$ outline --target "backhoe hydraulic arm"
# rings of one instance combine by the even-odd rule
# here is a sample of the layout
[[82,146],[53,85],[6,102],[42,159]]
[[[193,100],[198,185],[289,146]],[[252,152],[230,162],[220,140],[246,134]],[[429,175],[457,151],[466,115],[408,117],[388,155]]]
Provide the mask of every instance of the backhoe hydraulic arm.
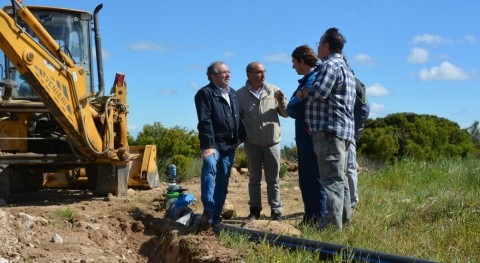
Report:
[[68,136],[78,152],[87,159],[124,162],[128,161],[127,125],[126,116],[128,109],[126,102],[126,86],[123,80],[123,75],[118,75],[112,93],[108,96],[97,98],[95,93],[89,93],[87,89],[87,74],[85,69],[77,64],[64,52],[31,12],[18,1],[14,0],[14,10],[32,30],[39,41],[33,38],[22,29],[10,15],[0,9],[0,48],[22,75],[49,110]]

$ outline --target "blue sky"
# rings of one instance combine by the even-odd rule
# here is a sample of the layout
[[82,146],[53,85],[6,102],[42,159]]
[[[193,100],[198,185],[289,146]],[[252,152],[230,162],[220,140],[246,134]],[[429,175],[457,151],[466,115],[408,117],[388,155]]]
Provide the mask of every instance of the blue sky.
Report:
[[[298,76],[291,64],[291,53],[298,45],[307,44],[313,47],[327,28],[337,26],[347,39],[344,52],[357,76],[366,84],[371,108],[371,118],[383,117],[391,113],[406,112],[435,115],[457,122],[463,129],[480,119],[478,101],[480,94],[480,50],[479,46],[480,28],[480,2],[469,0],[446,1],[430,0],[396,0],[328,1],[315,0],[293,1],[253,0],[231,1],[111,1],[105,1],[99,16],[103,50],[106,87],[112,85],[115,72],[125,73],[128,86],[129,120],[129,131],[135,137],[145,124],[160,122],[166,127],[180,126],[189,130],[196,130],[197,121],[193,98],[197,90],[207,84],[206,68],[212,61],[221,60],[227,63],[231,72],[231,87],[239,89],[246,81],[245,67],[251,61],[261,61],[267,69],[267,82],[275,84],[289,97],[297,87]],[[99,2],[91,1],[24,1],[24,5],[41,5],[73,8],[92,12]],[[281,118],[283,145],[291,146],[294,142],[294,120]]]

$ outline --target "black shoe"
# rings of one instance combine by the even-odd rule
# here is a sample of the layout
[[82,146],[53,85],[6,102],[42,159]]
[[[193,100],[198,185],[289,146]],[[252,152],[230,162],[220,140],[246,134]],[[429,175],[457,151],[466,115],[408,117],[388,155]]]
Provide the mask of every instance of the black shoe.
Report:
[[261,209],[255,207],[251,207],[250,209],[250,213],[247,217],[248,222],[249,221],[258,220],[260,217],[260,213]]
[[223,228],[222,219],[217,219],[219,220],[214,220],[211,225],[211,228],[214,232],[219,233]]
[[209,213],[203,213],[201,217],[197,219],[196,223],[198,231],[202,231],[206,230],[212,226],[213,222],[213,215]]
[[282,214],[280,212],[276,212],[272,210],[271,213],[271,220],[276,221],[282,221]]

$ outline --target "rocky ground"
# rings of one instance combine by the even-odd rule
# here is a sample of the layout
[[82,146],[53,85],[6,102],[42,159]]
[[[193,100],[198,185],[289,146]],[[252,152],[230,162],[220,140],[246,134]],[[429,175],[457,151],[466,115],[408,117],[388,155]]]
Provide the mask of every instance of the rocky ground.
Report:
[[[242,251],[227,248],[218,243],[215,232],[211,230],[197,232],[194,227],[184,227],[165,217],[165,209],[160,209],[164,203],[164,195],[168,184],[162,183],[161,187],[149,190],[129,189],[128,199],[118,199],[114,197],[96,197],[86,190],[77,190],[45,189],[35,193],[18,195],[8,204],[0,199],[0,263],[15,262],[167,262],[242,262]],[[269,224],[269,231],[296,234],[295,226],[301,218],[303,206],[296,176],[293,172],[281,180],[281,194],[285,209],[284,214],[286,220],[279,224]],[[244,220],[248,213],[247,175],[233,171],[227,201],[235,211],[235,221]],[[179,183],[198,199],[197,204],[191,208],[199,215],[202,210],[200,199],[200,186],[198,178],[187,182]],[[250,227],[256,229],[264,229],[271,211],[263,198],[264,208],[262,212],[266,220],[252,223]],[[265,183],[263,183],[264,198],[266,197]]]

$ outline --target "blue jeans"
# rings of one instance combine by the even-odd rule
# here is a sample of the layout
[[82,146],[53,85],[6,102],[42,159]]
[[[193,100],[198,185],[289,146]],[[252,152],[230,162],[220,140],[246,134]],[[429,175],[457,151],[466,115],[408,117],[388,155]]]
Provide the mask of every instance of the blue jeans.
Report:
[[347,148],[350,143],[328,132],[320,131],[318,132],[312,132],[312,138],[315,154],[316,154],[320,171],[320,180],[327,194],[327,199],[326,214],[321,223],[321,228],[332,226],[341,231],[343,222],[350,220],[351,216],[350,194],[346,175],[347,153]]
[[204,209],[204,214],[209,214],[213,215],[213,221],[219,221],[228,191],[229,178],[234,161],[235,151],[233,151],[227,154],[222,154],[216,150],[215,157],[213,154],[209,156],[204,160],[201,175],[201,199]]
[[326,193],[320,181],[320,172],[318,166],[318,164],[310,134],[302,129],[296,131],[296,138],[298,161],[298,166],[299,186],[301,191],[305,214],[304,215],[304,220],[316,222],[320,222],[326,212],[326,200],[327,198]]

